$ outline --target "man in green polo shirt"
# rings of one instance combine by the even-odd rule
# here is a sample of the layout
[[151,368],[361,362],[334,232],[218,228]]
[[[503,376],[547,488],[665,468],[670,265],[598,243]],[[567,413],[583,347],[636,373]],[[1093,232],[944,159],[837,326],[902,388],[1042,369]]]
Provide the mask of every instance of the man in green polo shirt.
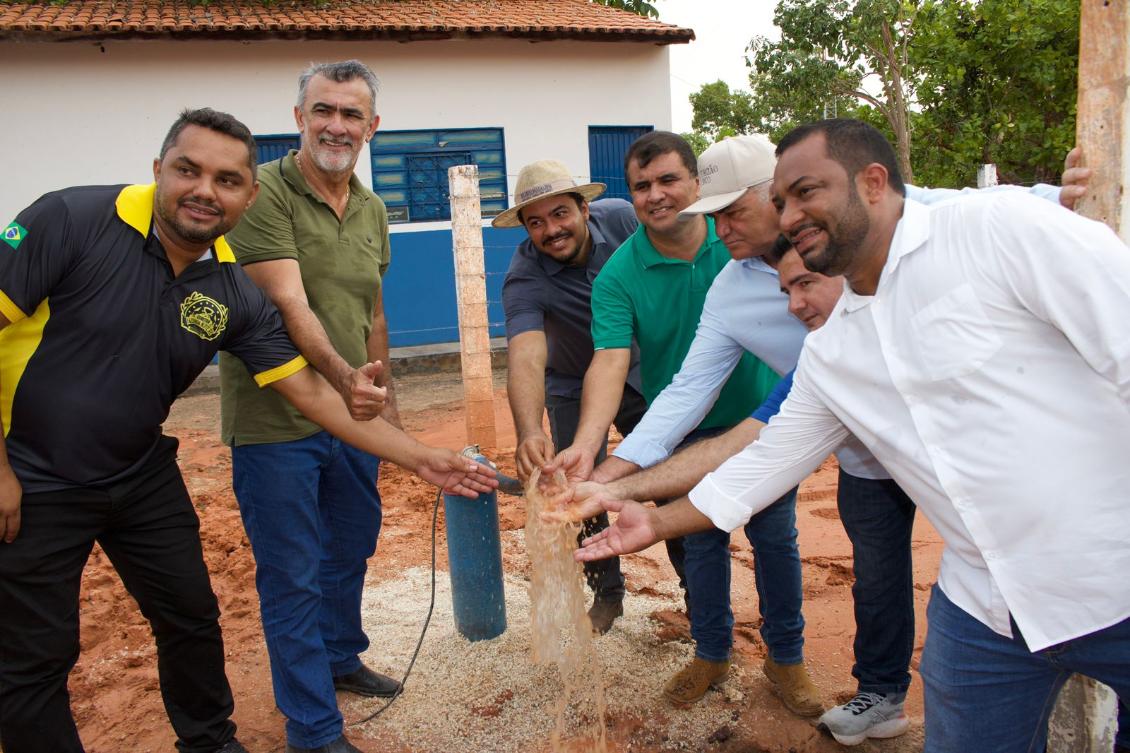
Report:
[[[581,420],[573,446],[561,452],[547,470],[564,467],[573,479],[587,478],[619,403],[633,338],[639,344],[642,391],[649,405],[674,378],[693,341],[708,289],[731,257],[714,230],[713,220],[699,214],[683,220],[678,214],[697,199],[699,187],[696,156],[683,138],[667,132],[651,132],[631,144],[625,159],[625,174],[640,227],[613,255],[594,282],[592,297],[592,331],[595,353],[584,379]],[[800,563],[795,530],[795,489],[745,527],[754,550],[756,582],[770,656],[792,670],[784,673],[791,694],[808,698],[815,713],[821,711],[817,694],[803,667],[803,625]],[[683,538],[684,566],[692,637],[696,643],[696,658],[668,682],[664,695],[677,706],[693,703],[729,672],[733,622],[730,598],[729,535],[717,529]],[[767,396],[780,376],[747,352],[722,388],[714,407],[683,444],[717,434],[743,421]]]
[[[374,553],[381,520],[381,503],[376,484],[379,458],[347,446],[297,414],[282,400],[256,389],[245,368],[235,359],[221,358],[222,435],[232,447],[233,486],[257,564],[256,580],[277,705],[286,717],[287,751],[356,751],[345,737],[334,689],[370,696],[389,696],[399,691],[399,683],[364,666],[359,657],[370,645],[361,623],[361,599],[368,558]],[[382,279],[390,260],[386,209],[380,199],[352,173],[358,158],[380,123],[375,110],[376,80],[371,70],[359,61],[312,65],[301,74],[295,116],[302,148],[260,167],[260,198],[229,237],[238,261],[278,307],[291,338],[307,360],[336,387],[356,420],[381,418],[399,426],[388,368],[388,340],[381,295]]]

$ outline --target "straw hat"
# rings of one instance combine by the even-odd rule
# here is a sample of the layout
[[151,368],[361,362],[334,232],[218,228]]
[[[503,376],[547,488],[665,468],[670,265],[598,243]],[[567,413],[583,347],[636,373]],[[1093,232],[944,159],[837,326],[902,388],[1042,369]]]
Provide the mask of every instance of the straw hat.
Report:
[[523,225],[518,216],[518,212],[524,207],[548,197],[566,193],[577,193],[589,202],[605,191],[607,185],[597,182],[577,185],[568,169],[562,162],[555,160],[542,160],[527,165],[519,172],[514,197],[514,205],[496,216],[492,222],[493,227],[519,227]]

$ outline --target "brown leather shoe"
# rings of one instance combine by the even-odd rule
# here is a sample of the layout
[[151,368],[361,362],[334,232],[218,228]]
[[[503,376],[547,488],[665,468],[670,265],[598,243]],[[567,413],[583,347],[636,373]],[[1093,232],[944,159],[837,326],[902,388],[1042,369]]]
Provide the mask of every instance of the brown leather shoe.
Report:
[[824,710],[817,689],[812,682],[803,663],[784,665],[778,664],[767,657],[763,665],[763,672],[770,681],[775,693],[792,713],[802,717],[813,717],[822,714]]
[[670,703],[678,707],[688,707],[702,698],[710,687],[716,687],[726,680],[730,666],[730,661],[715,662],[695,657],[689,665],[672,677],[664,689],[664,695]]
[[623,615],[623,604],[622,599],[608,600],[596,598],[588,612],[588,616],[590,620],[594,634],[602,635],[608,632],[617,618]]

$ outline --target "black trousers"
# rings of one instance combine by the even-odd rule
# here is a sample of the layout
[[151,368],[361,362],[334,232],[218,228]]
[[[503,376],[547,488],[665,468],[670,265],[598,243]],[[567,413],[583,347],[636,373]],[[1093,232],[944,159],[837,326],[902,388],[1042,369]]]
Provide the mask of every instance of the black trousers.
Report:
[[0,745],[5,753],[72,753],[84,751],[69,706],[67,678],[79,655],[79,594],[81,574],[96,540],[102,547],[151,626],[156,641],[160,690],[177,738],[176,747],[184,753],[212,753],[233,738],[236,729],[230,718],[234,705],[224,669],[223,645],[218,622],[219,610],[202,556],[198,519],[175,461],[175,440],[164,440],[163,451],[127,482],[107,488],[82,488],[24,495],[21,528],[15,542],[0,545]]
[[[579,423],[581,404],[580,398],[570,398],[547,394],[546,407],[555,448],[559,451],[572,445]],[[624,597],[625,583],[620,567],[619,558],[613,557],[607,559],[583,563],[586,581],[596,597],[605,600],[619,600]],[[613,423],[622,436],[629,434],[642,418],[647,409],[647,405],[642,395],[629,385],[625,385],[621,403]],[[602,513],[597,517],[584,521],[578,542],[607,528],[609,524],[607,513]],[[595,460],[597,465],[605,459],[607,451],[607,441],[604,442]]]

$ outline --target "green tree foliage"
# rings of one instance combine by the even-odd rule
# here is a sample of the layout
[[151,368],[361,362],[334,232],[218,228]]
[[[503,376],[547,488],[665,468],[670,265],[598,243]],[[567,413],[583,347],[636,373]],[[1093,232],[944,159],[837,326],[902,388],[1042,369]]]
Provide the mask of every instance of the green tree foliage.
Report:
[[691,94],[689,98],[693,108],[692,128],[695,132],[708,138],[712,142],[729,136],[754,132],[759,124],[752,103],[752,95],[748,92],[740,90],[731,91],[725,82],[719,80],[713,83],[703,85],[698,92]]
[[751,92],[734,91],[709,83],[691,97],[696,132],[713,139],[732,133],[761,132],[776,140],[796,124],[826,117],[856,117],[875,124],[893,140],[906,177],[925,185],[958,186],[973,183],[978,164],[994,162],[1004,182],[1057,182],[1064,156],[1073,142],[1078,48],[1079,0],[778,0],[774,19],[782,34],[779,43],[755,37],[748,48]]
[[886,130],[893,138],[902,169],[910,176],[910,129],[909,108],[913,78],[908,51],[919,6],[910,0],[779,0],[773,19],[783,34],[777,43],[759,36],[750,43],[751,87],[765,123],[774,132],[799,122],[830,116],[854,116],[861,107],[871,109],[886,122]]
[[593,0],[593,2],[610,7],[628,11],[644,17],[654,18],[658,18],[659,14],[653,3],[646,0]]
[[1065,154],[1074,143],[1077,84],[1080,3],[1075,0],[933,0],[924,7],[912,49],[915,67],[923,76],[917,88],[918,117],[913,158],[920,171],[937,185],[964,185],[973,180],[979,163],[996,163],[1002,183],[1058,182]]

